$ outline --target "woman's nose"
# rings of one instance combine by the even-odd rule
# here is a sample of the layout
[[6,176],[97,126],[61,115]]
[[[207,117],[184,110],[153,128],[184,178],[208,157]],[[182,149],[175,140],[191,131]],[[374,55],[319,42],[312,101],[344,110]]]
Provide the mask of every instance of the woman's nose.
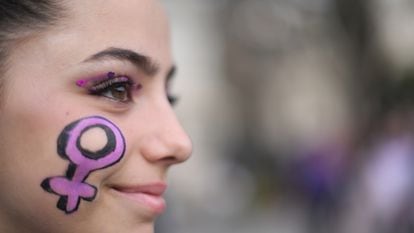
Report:
[[147,131],[147,135],[144,135],[140,143],[140,153],[146,160],[152,163],[157,163],[157,162],[169,165],[183,162],[190,157],[192,150],[192,143],[189,137],[180,124],[177,119],[174,112],[170,109],[169,110],[153,114],[151,118],[151,130]]

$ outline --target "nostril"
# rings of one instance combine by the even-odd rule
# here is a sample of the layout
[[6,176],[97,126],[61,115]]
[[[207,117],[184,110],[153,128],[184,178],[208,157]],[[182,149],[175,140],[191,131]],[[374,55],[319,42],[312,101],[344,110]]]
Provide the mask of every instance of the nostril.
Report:
[[162,157],[162,161],[170,164],[175,163],[179,160],[174,156],[168,156],[163,158]]

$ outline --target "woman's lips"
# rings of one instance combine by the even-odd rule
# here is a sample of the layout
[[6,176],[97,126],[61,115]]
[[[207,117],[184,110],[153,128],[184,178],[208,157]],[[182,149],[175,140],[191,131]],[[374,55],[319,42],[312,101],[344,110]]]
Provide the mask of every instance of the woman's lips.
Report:
[[157,182],[149,184],[141,185],[122,185],[118,186],[116,185],[112,187],[115,192],[137,204],[145,206],[156,214],[160,214],[163,213],[166,207],[165,199],[162,196],[166,190],[167,186],[164,182]]

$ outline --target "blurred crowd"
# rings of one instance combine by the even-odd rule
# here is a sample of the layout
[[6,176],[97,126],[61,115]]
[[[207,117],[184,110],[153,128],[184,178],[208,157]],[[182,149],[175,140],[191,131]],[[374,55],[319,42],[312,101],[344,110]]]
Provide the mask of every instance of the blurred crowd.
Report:
[[190,161],[172,172],[168,211],[158,222],[157,233],[228,233],[405,233],[414,232],[414,122],[414,1],[410,0],[208,0],[164,0],[172,21],[173,50],[179,69],[174,89],[182,97],[176,112],[193,139],[195,150]]

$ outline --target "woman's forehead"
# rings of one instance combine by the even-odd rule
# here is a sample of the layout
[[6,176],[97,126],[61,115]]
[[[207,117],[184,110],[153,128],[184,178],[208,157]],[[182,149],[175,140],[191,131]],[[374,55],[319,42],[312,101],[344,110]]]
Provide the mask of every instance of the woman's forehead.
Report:
[[[172,60],[170,50],[170,37],[167,19],[162,8],[156,1],[148,0],[127,0],[123,1],[107,0],[92,0],[88,1],[74,0],[66,6],[67,14],[63,21],[56,27],[30,40],[23,44],[21,49],[17,48],[13,50],[14,56],[12,56],[12,61],[21,61],[26,60],[25,65],[32,64],[36,66],[43,62],[53,69],[60,68],[63,70],[71,66],[74,66],[93,54],[111,47],[127,49],[152,58],[159,65],[161,69],[167,69],[172,65]],[[33,55],[32,63],[28,59]]]
[[97,17],[101,22],[105,21],[109,22],[115,18],[138,19],[142,22],[153,22],[157,21],[157,23],[166,25],[167,21],[164,9],[157,0],[125,0],[121,1],[113,0],[90,0],[86,1],[78,0],[68,1],[65,6],[69,11],[71,16],[74,16],[77,20],[90,21],[96,22]]

